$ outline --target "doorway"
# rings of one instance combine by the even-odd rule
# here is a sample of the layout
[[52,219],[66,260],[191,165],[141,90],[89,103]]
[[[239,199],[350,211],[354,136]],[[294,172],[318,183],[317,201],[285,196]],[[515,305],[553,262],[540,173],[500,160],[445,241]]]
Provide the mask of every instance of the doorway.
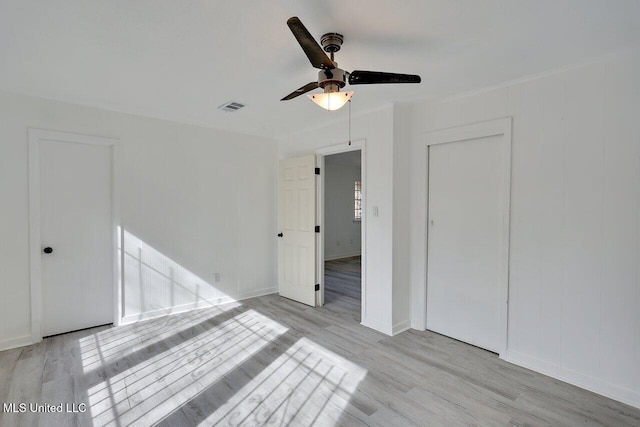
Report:
[[30,243],[32,306],[32,338],[35,343],[44,337],[115,322],[118,314],[116,231],[114,169],[116,140],[50,131],[29,130],[30,170]]
[[362,209],[361,153],[359,150],[325,156],[324,191],[324,213],[325,231],[323,235],[324,241],[324,264],[325,268],[324,277],[324,304],[337,303],[340,299],[342,307],[351,307],[359,316],[361,296],[361,231]]
[[318,163],[321,167],[318,216],[321,224],[321,235],[319,239],[318,259],[320,291],[319,295],[320,303],[350,314],[359,322],[362,317],[365,287],[364,267],[365,263],[365,214],[366,190],[364,172],[364,140],[350,145],[336,146],[319,151]]

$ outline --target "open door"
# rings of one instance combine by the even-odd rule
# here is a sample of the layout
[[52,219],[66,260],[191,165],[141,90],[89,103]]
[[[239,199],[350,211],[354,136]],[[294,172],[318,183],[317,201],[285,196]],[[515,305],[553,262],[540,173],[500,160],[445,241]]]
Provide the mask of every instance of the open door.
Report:
[[279,227],[278,260],[279,292],[281,296],[312,306],[316,306],[316,292],[315,288],[316,268],[315,214],[316,208],[315,154],[301,157],[280,160],[279,169]]

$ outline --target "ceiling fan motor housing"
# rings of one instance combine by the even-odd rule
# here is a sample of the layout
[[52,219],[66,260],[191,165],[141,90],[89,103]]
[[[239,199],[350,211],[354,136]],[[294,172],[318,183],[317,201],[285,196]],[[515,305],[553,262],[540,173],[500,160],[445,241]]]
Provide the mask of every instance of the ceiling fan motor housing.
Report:
[[342,34],[336,33],[325,33],[321,38],[321,44],[324,50],[325,51],[331,53],[338,52],[341,48],[344,38]]
[[342,88],[346,85],[348,78],[349,73],[339,68],[335,68],[333,69],[324,69],[319,71],[318,76],[318,86],[325,89],[325,93],[335,92]]

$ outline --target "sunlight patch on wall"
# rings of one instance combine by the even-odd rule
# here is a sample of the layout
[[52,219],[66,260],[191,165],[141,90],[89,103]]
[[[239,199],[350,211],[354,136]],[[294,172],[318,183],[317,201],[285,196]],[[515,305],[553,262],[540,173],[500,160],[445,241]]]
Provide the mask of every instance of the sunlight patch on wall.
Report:
[[214,283],[219,274],[210,280],[206,280],[153,247],[127,230],[123,230],[123,238],[120,243],[120,251],[124,243],[124,283],[123,294],[124,300],[123,311],[124,323],[198,308],[209,307],[235,300],[224,287],[230,285],[223,282]]

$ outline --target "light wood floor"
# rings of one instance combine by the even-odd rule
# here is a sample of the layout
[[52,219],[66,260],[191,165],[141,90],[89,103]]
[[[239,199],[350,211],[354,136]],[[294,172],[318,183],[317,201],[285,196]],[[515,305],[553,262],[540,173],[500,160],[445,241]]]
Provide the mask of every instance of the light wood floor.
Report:
[[359,289],[344,279],[358,270],[356,259],[330,263],[326,271],[336,279],[327,285],[326,306],[317,310],[273,295],[116,328],[103,327],[49,338],[36,345],[0,352],[0,403],[87,403],[86,413],[44,414],[0,414],[0,425],[113,426],[261,425],[432,426],[550,426],[573,425],[640,426],[639,410],[499,360],[495,355],[430,332],[408,331],[391,338],[359,325]]

